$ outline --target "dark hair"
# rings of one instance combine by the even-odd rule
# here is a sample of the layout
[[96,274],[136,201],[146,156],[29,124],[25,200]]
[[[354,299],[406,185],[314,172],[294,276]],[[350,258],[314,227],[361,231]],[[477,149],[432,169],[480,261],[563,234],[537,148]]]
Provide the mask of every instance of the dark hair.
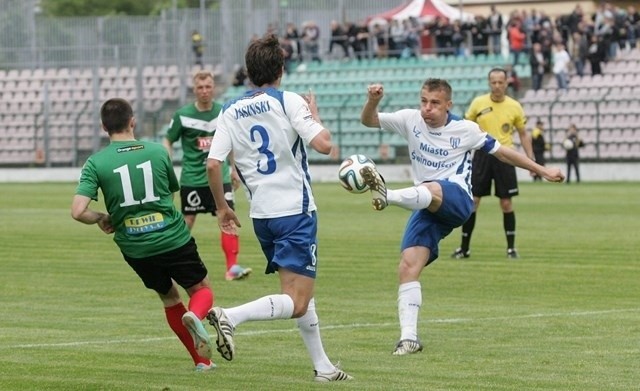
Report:
[[428,78],[423,84],[422,88],[428,91],[436,91],[441,90],[445,92],[447,100],[451,101],[452,97],[452,88],[447,81],[443,79],[433,78]]
[[266,34],[263,38],[257,39],[250,44],[245,55],[245,62],[248,76],[252,83],[257,87],[273,83],[282,75],[284,64],[284,54],[277,37],[275,34]]
[[120,98],[113,98],[105,101],[100,110],[101,121],[105,129],[110,135],[114,133],[120,133],[126,130],[129,125],[130,120],[133,118],[133,111],[131,106],[128,101]]
[[494,67],[489,71],[487,76],[490,77],[491,74],[495,72],[499,72],[504,74],[505,78],[508,77],[507,71],[503,68],[498,67]]

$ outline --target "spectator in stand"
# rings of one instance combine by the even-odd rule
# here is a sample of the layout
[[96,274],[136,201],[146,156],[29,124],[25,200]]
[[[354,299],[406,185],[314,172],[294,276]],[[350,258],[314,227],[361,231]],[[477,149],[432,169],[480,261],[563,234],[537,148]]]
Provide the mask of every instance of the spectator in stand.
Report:
[[460,56],[464,57],[466,55],[465,50],[465,33],[462,29],[462,26],[459,20],[453,22],[452,28],[453,30],[451,38],[452,45],[454,52],[454,56]]
[[386,26],[381,25],[376,23],[373,27],[373,33],[375,45],[375,58],[386,58],[388,55],[388,35]]
[[629,5],[627,9],[626,19],[625,23],[627,28],[627,38],[628,44],[630,49],[635,49],[637,45],[638,32],[640,28],[640,14],[633,5]]
[[568,88],[569,80],[569,66],[571,63],[571,59],[562,42],[558,42],[554,45],[553,54],[553,72],[555,76],[557,82],[557,86],[559,90],[566,92]]
[[621,8],[615,13],[614,20],[614,27],[616,31],[616,36],[617,42],[614,42],[617,44],[616,51],[625,51],[627,48],[628,32],[627,19],[627,15],[625,11]]
[[579,30],[573,33],[572,38],[572,45],[571,56],[577,75],[581,77],[584,75],[584,68],[587,60],[588,48],[588,43],[586,34]]
[[570,20],[570,15],[561,15],[555,19],[555,26],[557,34],[557,38],[554,39],[557,41],[561,41],[564,43],[568,42],[570,34],[570,26],[569,28]]
[[[542,121],[538,120],[535,126],[532,131],[532,147],[534,156],[534,160],[541,166],[545,166],[546,162],[545,156],[545,152],[549,149],[549,147],[545,140],[544,135],[544,125]],[[542,181],[542,177],[534,172],[533,175],[533,181]]]
[[280,38],[280,44],[282,48],[284,55],[284,70],[286,74],[290,74],[295,61],[294,58],[294,51],[295,51],[293,43],[290,39],[285,36],[285,37]]
[[510,64],[505,65],[505,70],[507,74],[507,92],[512,98],[517,99],[521,82],[514,67]]
[[435,23],[431,30],[431,34],[433,34],[436,48],[436,54],[448,56],[453,54],[452,39],[453,31],[451,26],[447,18],[441,17],[435,17]]
[[497,54],[501,53],[501,41],[503,26],[503,22],[502,15],[498,13],[495,5],[491,5],[491,10],[490,14],[488,18],[489,36],[491,45],[490,48],[490,52],[493,54]]
[[533,28],[531,37],[531,41],[532,45],[540,40],[539,34],[542,27],[541,26],[541,18],[539,13],[536,9],[532,9],[530,13],[530,17],[532,21]]
[[595,34],[591,36],[591,42],[588,51],[587,57],[589,61],[591,68],[591,74],[594,75],[602,74],[601,67],[601,63],[605,61],[606,55],[604,44],[600,37]]
[[309,21],[303,24],[302,40],[304,53],[308,54],[311,61],[316,61],[320,63],[322,62],[319,53],[319,46],[320,30],[315,21]]
[[361,59],[369,58],[370,53],[369,42],[370,34],[368,26],[365,21],[361,21],[358,25],[356,29],[356,41],[358,42],[358,46],[360,51]]
[[202,35],[196,30],[193,30],[191,36],[192,46],[192,50],[194,54],[195,58],[195,64],[203,68],[203,58],[202,60],[204,50],[203,39]]
[[406,32],[404,24],[396,19],[391,20],[390,33],[389,31],[390,37],[389,41],[390,49],[390,56],[398,58],[402,56],[403,51],[406,47]]
[[475,15],[475,23],[470,26],[470,31],[472,43],[471,53],[474,55],[478,55],[480,54],[484,55],[488,54],[488,47],[489,41],[488,26],[487,21],[484,17],[480,15]]
[[332,56],[334,46],[338,46],[342,49],[344,54],[343,58],[348,59],[349,57],[347,34],[343,26],[337,21],[333,20],[330,25],[331,35],[328,54]]
[[292,60],[297,60],[302,61],[303,56],[302,47],[298,30],[295,24],[291,22],[286,24],[285,38],[289,39],[294,49],[294,52],[292,56]]
[[617,38],[618,32],[615,27],[615,23],[613,17],[605,17],[604,21],[600,24],[595,24],[595,33],[599,38],[605,50],[605,61],[614,60],[616,56],[617,52]]
[[540,43],[534,43],[532,47],[532,51],[530,55],[531,77],[532,89],[537,91],[537,90],[541,89],[545,71],[546,61],[542,52],[542,47]]
[[526,34],[522,30],[522,25],[520,19],[514,19],[511,23],[508,32],[509,44],[510,52],[513,56],[513,66],[517,65],[519,62],[519,58],[520,54],[525,50],[526,38]]
[[[421,54],[421,47],[420,38],[422,31],[421,26],[413,19],[405,19],[402,24],[405,26],[407,51],[409,57],[416,57]],[[406,57],[404,53],[402,57]]]
[[552,32],[546,28],[542,28],[539,33],[539,42],[541,46],[541,50],[544,60],[544,73],[548,73],[551,71],[552,45],[553,47]]
[[580,30],[580,25],[584,20],[584,13],[582,8],[580,4],[576,4],[574,9],[568,18],[568,24],[569,32],[572,34]]
[[351,47],[355,57],[358,60],[366,59],[368,50],[368,36],[369,38],[368,28],[365,22],[364,21],[357,23],[347,23],[347,35],[349,44]]

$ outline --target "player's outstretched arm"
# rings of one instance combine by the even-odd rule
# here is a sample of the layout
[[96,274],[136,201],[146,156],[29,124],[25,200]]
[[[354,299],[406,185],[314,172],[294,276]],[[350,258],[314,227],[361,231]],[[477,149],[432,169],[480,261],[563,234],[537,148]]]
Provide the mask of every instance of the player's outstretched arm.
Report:
[[565,178],[560,169],[551,167],[541,166],[523,154],[509,147],[501,146],[494,154],[495,157],[504,162],[533,172],[551,182],[563,182]]

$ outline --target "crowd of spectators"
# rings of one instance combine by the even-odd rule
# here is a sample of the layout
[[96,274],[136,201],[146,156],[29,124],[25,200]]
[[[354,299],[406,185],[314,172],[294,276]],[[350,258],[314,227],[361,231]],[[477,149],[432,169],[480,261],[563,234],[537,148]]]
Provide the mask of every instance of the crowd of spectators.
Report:
[[[624,9],[603,1],[591,15],[586,15],[579,4],[569,13],[553,17],[539,9],[522,9],[506,14],[500,12],[499,6],[492,5],[487,15],[476,15],[473,21],[464,22],[440,17],[427,21],[411,18],[403,20],[391,20],[387,23],[347,22],[332,21],[328,27],[330,31],[328,42],[323,42],[320,25],[313,21],[303,22],[300,27],[289,22],[283,30],[269,25],[269,31],[278,35],[286,55],[286,71],[290,72],[294,64],[312,61],[321,62],[328,59],[358,59],[395,57],[399,58],[414,57],[426,54],[448,56],[464,56],[484,54],[510,54],[511,65],[529,64],[531,68],[532,89],[542,88],[544,75],[554,76],[560,89],[567,89],[570,74],[598,74],[602,72],[602,63],[615,59],[620,50],[635,49],[640,31],[640,14],[632,4]],[[511,86],[517,90],[518,82]]]

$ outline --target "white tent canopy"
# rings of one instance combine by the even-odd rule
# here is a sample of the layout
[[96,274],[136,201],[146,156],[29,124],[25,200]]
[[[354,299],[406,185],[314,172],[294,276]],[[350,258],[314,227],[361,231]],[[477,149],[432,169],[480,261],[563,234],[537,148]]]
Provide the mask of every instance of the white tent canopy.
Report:
[[438,16],[447,18],[451,21],[455,20],[470,21],[474,21],[474,15],[466,12],[461,12],[461,10],[446,3],[442,0],[411,0],[400,6],[379,14],[370,17],[369,21],[369,25],[377,24],[385,24],[392,20],[404,20],[412,17],[424,21],[432,20]]

